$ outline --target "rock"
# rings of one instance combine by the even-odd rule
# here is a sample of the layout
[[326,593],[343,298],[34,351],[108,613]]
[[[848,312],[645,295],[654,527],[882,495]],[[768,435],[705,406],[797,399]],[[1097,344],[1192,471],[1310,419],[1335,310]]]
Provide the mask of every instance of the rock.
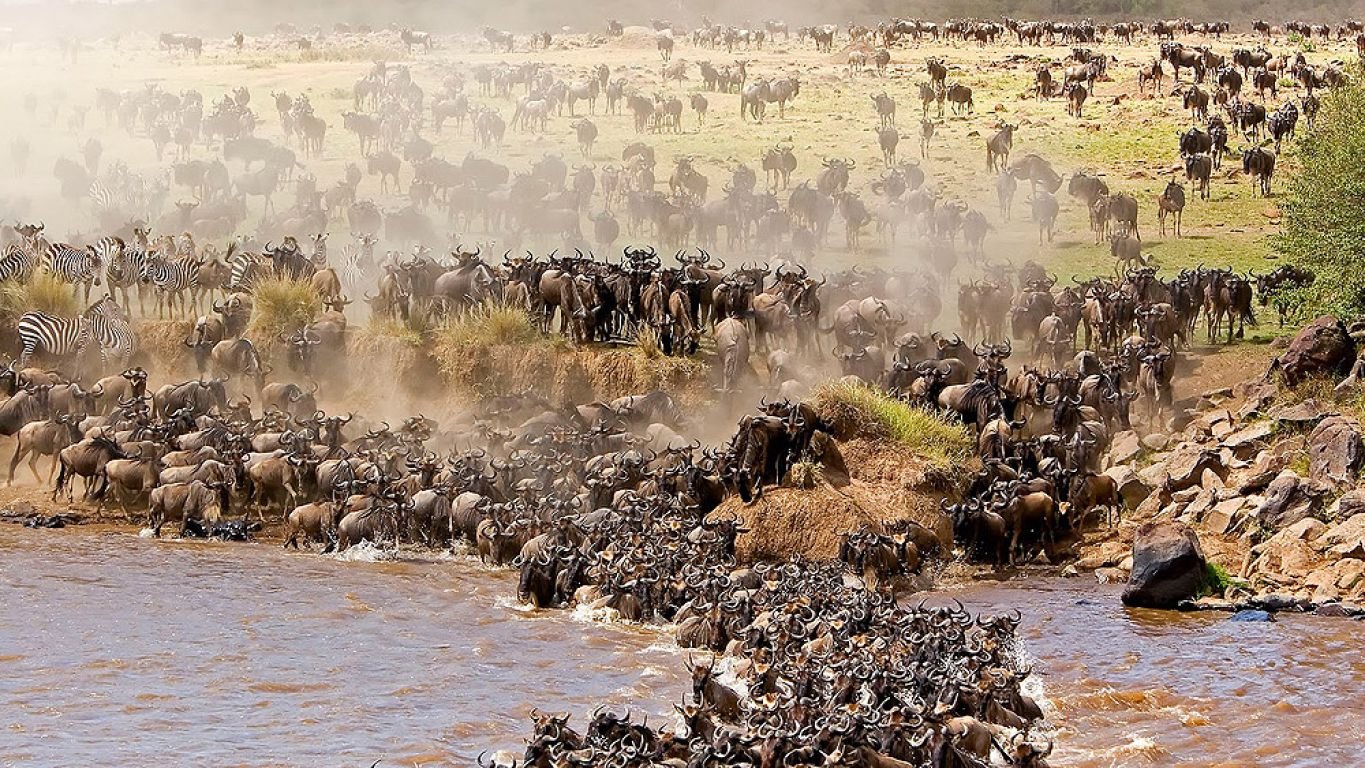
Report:
[[1284,425],[1292,427],[1304,427],[1320,420],[1327,411],[1313,398],[1309,398],[1299,403],[1274,409],[1269,412],[1269,417]]
[[1079,576],[1079,572],[1074,564],[1069,564],[1062,570],[1061,575],[1064,577],[1075,577]]
[[1151,492],[1147,497],[1143,499],[1133,511],[1133,515],[1140,519],[1149,519],[1155,517],[1166,504],[1170,502],[1170,497],[1159,492]]
[[1151,492],[1151,488],[1141,481],[1135,471],[1125,463],[1106,470],[1103,474],[1113,479],[1124,507],[1128,509],[1135,509]]
[[1249,458],[1264,445],[1266,441],[1275,431],[1272,423],[1265,421],[1258,421],[1234,431],[1220,438],[1220,446],[1231,450],[1236,457],[1244,459]]
[[1142,450],[1142,444],[1136,432],[1131,430],[1125,430],[1115,434],[1110,442],[1109,457],[1111,465],[1126,464],[1138,456]]
[[1238,411],[1237,416],[1239,420],[1244,420],[1263,413],[1278,395],[1278,388],[1275,384],[1258,382],[1246,390],[1246,401]]
[[1214,401],[1225,400],[1233,397],[1233,391],[1232,387],[1225,387],[1221,388],[1209,390],[1202,393],[1200,397]]
[[1137,472],[1138,479],[1146,486],[1150,488],[1159,488],[1164,486],[1169,476],[1169,472],[1165,461],[1158,461],[1143,468]]
[[1357,514],[1342,522],[1332,526],[1315,538],[1314,545],[1324,551],[1339,548],[1349,551],[1358,546],[1365,546],[1365,513]]
[[1281,531],[1277,536],[1298,539],[1304,541],[1312,541],[1318,538],[1327,530],[1327,526],[1319,520],[1310,517],[1299,521]]
[[1226,477],[1227,469],[1223,459],[1219,452],[1205,449],[1197,445],[1184,444],[1180,446],[1165,463],[1168,476],[1166,484],[1173,492],[1192,487],[1197,484],[1206,469],[1211,469],[1221,477]]
[[1226,483],[1218,474],[1211,469],[1205,469],[1200,478],[1200,486],[1206,489],[1219,490],[1225,488]]
[[1302,527],[1292,526],[1251,549],[1252,565],[1258,570],[1281,575],[1293,579],[1299,579],[1324,565],[1323,559],[1308,543],[1303,537],[1304,532]]
[[1342,495],[1326,512],[1326,518],[1330,520],[1344,520],[1365,513],[1365,489],[1354,489]]
[[1225,534],[1234,529],[1246,516],[1247,498],[1237,497],[1219,502],[1204,516],[1202,527],[1211,533],[1218,534]]
[[1256,518],[1263,528],[1270,530],[1278,530],[1304,519],[1319,509],[1324,490],[1301,478],[1291,470],[1284,470],[1267,487],[1264,500],[1255,512]]
[[1309,574],[1304,580],[1305,586],[1312,589],[1312,600],[1316,602],[1354,600],[1365,597],[1365,560],[1353,559],[1343,559]]
[[1282,611],[1307,611],[1312,610],[1314,606],[1308,598],[1300,598],[1290,595],[1271,593],[1254,597],[1247,601],[1249,605],[1259,609],[1273,612]]
[[1318,605],[1314,612],[1316,615],[1331,618],[1347,618],[1353,615],[1347,606],[1336,602],[1328,602]]
[[1133,547],[1134,566],[1122,596],[1123,604],[1130,606],[1173,609],[1183,600],[1195,597],[1206,579],[1206,562],[1196,533],[1187,526],[1177,523],[1148,523],[1136,531]]
[[1197,494],[1187,505],[1182,514],[1189,518],[1188,523],[1196,523],[1203,519],[1204,515],[1211,509],[1217,500],[1216,491],[1209,488],[1202,488]]
[[1224,420],[1213,424],[1210,431],[1213,437],[1221,440],[1236,430],[1235,425],[1230,421]]
[[1356,344],[1341,321],[1331,315],[1323,315],[1302,328],[1294,337],[1287,350],[1272,363],[1272,370],[1278,368],[1282,371],[1286,384],[1294,386],[1307,377],[1315,375],[1330,375],[1336,378],[1347,374],[1356,357]]
[[1341,416],[1330,416],[1323,419],[1313,430],[1308,439],[1308,452],[1310,460],[1309,477],[1322,482],[1341,484],[1353,480],[1365,464],[1365,442],[1362,438],[1359,425],[1354,419]]
[[1270,622],[1274,621],[1272,614],[1263,610],[1248,609],[1238,611],[1228,618],[1229,621],[1238,622]]
[[1151,433],[1141,438],[1141,446],[1153,452],[1165,450],[1169,443],[1169,439],[1166,435],[1159,433]]

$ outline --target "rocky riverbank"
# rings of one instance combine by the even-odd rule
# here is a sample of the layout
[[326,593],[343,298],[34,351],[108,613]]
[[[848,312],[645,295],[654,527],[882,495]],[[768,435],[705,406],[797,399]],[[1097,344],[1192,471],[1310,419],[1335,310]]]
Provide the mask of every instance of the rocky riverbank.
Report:
[[[1114,437],[1105,474],[1114,479],[1128,511],[1119,529],[1111,536],[1085,543],[1076,570],[1093,571],[1102,581],[1127,579],[1132,568],[1131,547],[1140,525],[1177,522],[1190,527],[1216,572],[1202,595],[1185,607],[1287,609],[1358,615],[1365,612],[1365,485],[1365,395],[1355,377],[1339,378],[1354,357],[1354,343],[1327,351],[1321,322],[1304,328],[1272,368],[1280,371],[1230,388],[1208,391],[1171,423],[1170,433],[1121,432]],[[1316,351],[1305,355],[1303,346],[1316,344]]]

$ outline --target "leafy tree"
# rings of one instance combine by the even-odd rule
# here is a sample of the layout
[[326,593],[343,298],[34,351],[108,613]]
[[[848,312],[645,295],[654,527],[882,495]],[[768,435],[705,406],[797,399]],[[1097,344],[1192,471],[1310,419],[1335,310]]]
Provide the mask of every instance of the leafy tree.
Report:
[[1292,263],[1313,270],[1317,278],[1313,286],[1303,291],[1302,299],[1312,308],[1352,318],[1365,317],[1365,86],[1361,82],[1362,73],[1358,67],[1351,74],[1351,84],[1322,97],[1321,109],[1311,132],[1300,123],[1300,136],[1292,153],[1300,169],[1288,180],[1282,205],[1283,226],[1274,243],[1276,250]]

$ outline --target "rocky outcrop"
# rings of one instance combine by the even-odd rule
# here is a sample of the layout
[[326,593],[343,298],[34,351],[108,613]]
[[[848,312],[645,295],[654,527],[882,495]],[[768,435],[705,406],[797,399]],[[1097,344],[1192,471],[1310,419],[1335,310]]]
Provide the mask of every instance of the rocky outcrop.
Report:
[[1308,377],[1324,375],[1340,378],[1348,373],[1356,358],[1356,345],[1343,323],[1335,317],[1324,315],[1314,320],[1299,331],[1290,343],[1288,349],[1272,363],[1272,370],[1277,368],[1282,372],[1286,385],[1295,386]]
[[1182,601],[1196,597],[1206,580],[1207,564],[1197,536],[1192,529],[1182,523],[1151,523],[1138,528],[1133,545],[1133,567],[1121,599],[1127,606],[1173,609]]
[[1296,523],[1314,514],[1320,509],[1323,498],[1329,489],[1309,480],[1305,480],[1291,470],[1284,470],[1266,488],[1264,501],[1255,513],[1258,522],[1264,530],[1278,530]]
[[1359,424],[1353,419],[1341,416],[1330,416],[1323,419],[1313,430],[1308,439],[1308,452],[1310,460],[1309,477],[1316,481],[1338,485],[1345,484],[1354,480],[1365,465],[1365,442],[1362,438]]

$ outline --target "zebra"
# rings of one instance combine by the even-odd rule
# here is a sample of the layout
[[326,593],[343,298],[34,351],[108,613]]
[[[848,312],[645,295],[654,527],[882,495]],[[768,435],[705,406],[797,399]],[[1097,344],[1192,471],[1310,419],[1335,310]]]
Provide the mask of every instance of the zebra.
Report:
[[313,251],[310,258],[316,269],[324,269],[327,265],[327,243],[328,233],[323,232],[316,234],[311,238],[313,242]]
[[236,242],[229,246],[225,261],[229,269],[229,277],[227,287],[228,292],[243,291],[250,292],[257,281],[269,275],[272,267],[266,263],[263,255],[245,251],[236,251]]
[[[177,297],[183,314],[191,301],[196,313],[199,307],[199,296],[198,275],[201,264],[194,256],[184,256],[173,259],[159,254],[147,262],[141,275],[143,283],[150,283],[156,291],[156,302],[158,317],[162,318],[167,310],[174,316]],[[184,294],[189,291],[189,300]]]
[[91,285],[101,285],[100,275],[105,254],[96,250],[96,246],[92,245],[82,249],[70,244],[58,242],[50,245],[47,251],[47,269],[57,279],[83,290],[84,300],[88,301]]
[[354,291],[364,283],[369,272],[375,263],[374,256],[374,248],[378,238],[366,233],[361,233],[355,236],[357,242],[346,245],[342,251],[342,265],[341,276],[348,289]]
[[20,283],[27,283],[40,264],[40,260],[34,251],[26,245],[12,243],[5,248],[3,255],[0,255],[0,282],[14,280]]
[[106,262],[106,277],[108,289],[121,295],[122,305],[129,306],[128,287],[137,287],[140,314],[146,315],[144,286],[142,276],[152,256],[145,244],[123,244],[120,250],[116,252],[115,256]]
[[87,194],[97,213],[115,209],[119,203],[118,195],[103,182],[97,179],[91,183]]
[[92,345],[98,348],[102,369],[127,367],[136,349],[136,336],[123,310],[108,294],[85,310],[81,316],[73,318],[60,317],[39,311],[28,312],[19,318],[15,329],[22,349],[15,368],[25,368],[35,354],[42,353],[58,359],[75,358],[78,368],[84,364]]

